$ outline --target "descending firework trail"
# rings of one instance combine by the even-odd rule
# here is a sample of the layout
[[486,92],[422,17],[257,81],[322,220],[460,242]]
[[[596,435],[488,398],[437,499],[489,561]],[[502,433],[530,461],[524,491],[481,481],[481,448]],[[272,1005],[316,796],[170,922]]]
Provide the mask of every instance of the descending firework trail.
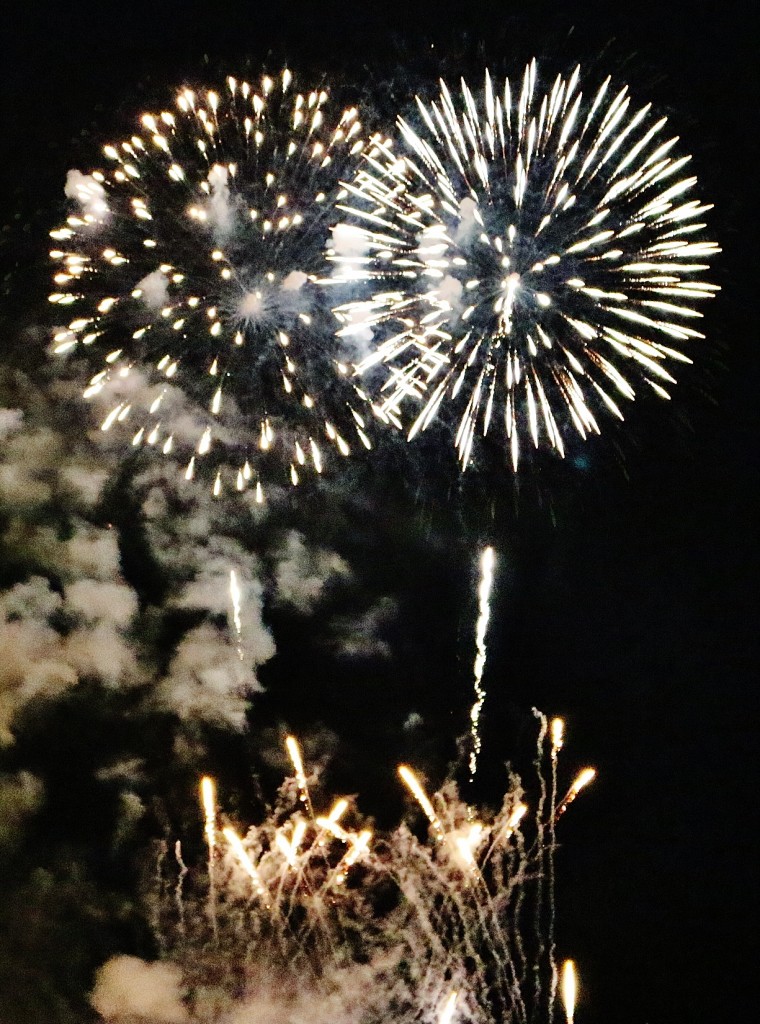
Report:
[[320,472],[328,450],[346,456],[355,445],[371,447],[361,395],[336,357],[335,322],[318,284],[330,231],[336,224],[340,177],[349,175],[364,144],[356,108],[338,109],[326,91],[298,92],[287,69],[275,80],[265,76],[257,87],[230,77],[221,92],[180,89],[172,110],[143,115],[139,131],[126,141],[103,148],[108,167],[88,175],[70,171],[66,193],[82,208],[52,233],[55,291],[50,296],[64,323],[54,334],[54,352],[86,354],[99,367],[84,393],[104,404],[103,430],[126,427],[135,446],[147,445],[183,460],[189,478],[202,468],[218,493],[224,486],[253,487],[259,500],[268,466],[275,481],[296,483],[306,467]]
[[482,681],[487,656],[486,635],[490,614],[490,597],[493,580],[493,572],[495,561],[494,548],[488,547],[483,550],[480,561],[481,569],[481,576],[479,588],[479,613],[476,628],[476,653],[473,670],[475,699],[470,713],[471,723],[471,748],[469,760],[470,781],[476,773],[481,746],[481,740],[479,728],[482,709],[486,695]]
[[693,307],[718,289],[699,278],[719,246],[703,239],[705,205],[693,197],[697,179],[684,171],[691,157],[675,155],[677,139],[666,133],[666,118],[655,119],[650,105],[635,109],[626,87],[614,90],[609,78],[594,92],[582,93],[579,69],[542,90],[535,61],[526,68],[521,87],[495,85],[487,71],[483,87],[473,90],[463,80],[459,97],[442,82],[437,100],[417,99],[417,116],[398,120],[398,141],[374,138],[343,209],[364,243],[353,256],[334,254],[338,275],[352,290],[351,299],[336,308],[346,337],[374,332],[374,347],[356,366],[382,398],[381,409],[393,422],[411,421],[410,438],[440,415],[454,420],[456,449],[463,469],[472,462],[476,435],[499,434],[515,470],[526,442],[564,454],[569,437],[599,433],[598,409],[622,419],[621,399],[632,400],[644,384],[665,398],[674,379],[666,363],[690,361],[680,346],[703,335],[691,325],[702,314]]
[[[533,930],[546,911],[537,912],[535,902],[550,895],[539,879],[553,853],[553,823],[537,808],[556,805],[551,777],[530,782],[537,809],[529,813],[521,780],[514,777],[498,814],[478,814],[461,801],[452,783],[430,796],[412,768],[400,766],[399,775],[430,826],[427,840],[420,837],[425,828],[402,825],[391,833],[374,834],[362,824],[352,800],[339,798],[325,814],[313,810],[310,785],[317,805],[318,780],[307,775],[296,740],[288,736],[287,746],[296,774],[282,785],[277,806],[244,836],[227,823],[216,834],[217,808],[204,797],[204,819],[209,858],[209,876],[181,867],[184,881],[179,911],[176,885],[169,879],[160,890],[155,914],[160,948],[182,970],[192,1022],[235,1019],[309,1021],[313,1024],[410,1024],[422,1021],[435,1024],[550,1021],[557,965]],[[546,761],[546,723],[542,718],[537,761]],[[212,880],[215,912],[211,921],[208,908]]]

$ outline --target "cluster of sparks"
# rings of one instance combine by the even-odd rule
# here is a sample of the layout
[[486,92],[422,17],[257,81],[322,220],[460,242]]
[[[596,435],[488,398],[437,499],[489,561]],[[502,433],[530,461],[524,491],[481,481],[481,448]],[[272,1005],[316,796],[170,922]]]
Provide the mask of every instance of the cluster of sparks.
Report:
[[[527,933],[546,919],[544,903],[554,898],[543,877],[553,859],[555,820],[569,799],[557,801],[555,769],[550,783],[541,778],[536,813],[529,814],[520,782],[515,777],[498,814],[481,816],[460,800],[452,783],[430,796],[412,767],[400,765],[399,776],[430,826],[427,841],[403,825],[391,833],[376,834],[362,825],[352,799],[340,798],[324,814],[315,810],[299,745],[291,735],[285,743],[295,776],[282,786],[280,803],[262,824],[244,834],[220,820],[215,783],[207,776],[200,783],[208,861],[206,889],[189,879],[178,849],[181,877],[158,916],[164,952],[182,967],[189,990],[198,993],[207,982],[222,988],[227,980],[235,993],[267,990],[260,972],[296,972],[327,1005],[350,1006],[351,1016],[331,1018],[384,1022],[429,1020],[431,1024],[552,1019],[558,988],[568,1024],[572,1024],[577,986],[573,962],[557,967],[553,942]],[[548,734],[555,768],[563,727],[557,718],[549,731],[542,717],[537,756],[543,759]],[[363,963],[375,972],[359,1007],[350,980]],[[191,912],[194,884],[198,886],[199,912]]]
[[358,254],[339,261],[341,279],[366,292],[337,308],[344,334],[373,331],[375,345],[357,367],[381,397],[380,405],[387,418],[408,424],[410,439],[440,416],[452,423],[461,468],[472,462],[476,437],[495,433],[515,471],[526,444],[565,454],[568,438],[599,433],[598,409],[623,420],[622,400],[632,400],[641,384],[667,399],[674,380],[667,363],[691,361],[681,347],[702,335],[692,324],[702,315],[694,306],[715,293],[717,286],[699,280],[719,246],[703,239],[703,215],[711,207],[692,197],[697,179],[684,171],[691,157],[676,155],[677,137],[668,137],[665,118],[655,119],[650,104],[636,109],[626,87],[614,90],[609,77],[596,91],[583,94],[579,69],[542,90],[535,61],[525,68],[521,86],[497,85],[486,71],[484,84],[474,91],[463,79],[458,97],[442,82],[436,100],[417,99],[417,116],[398,120],[397,139],[374,138],[342,208],[364,242]]
[[[261,503],[266,465],[273,465],[275,481],[296,484],[307,468],[321,473],[327,449],[347,457],[353,444],[371,448],[362,395],[338,358],[333,319],[320,288],[325,249],[336,219],[341,176],[347,175],[364,146],[356,107],[338,110],[325,89],[297,92],[287,68],[275,79],[265,76],[257,86],[230,77],[221,91],[179,90],[173,109],[142,116],[139,129],[130,139],[103,147],[108,166],[85,176],[74,171],[66,190],[81,208],[52,233],[55,290],[48,298],[67,318],[54,334],[54,352],[89,354],[100,366],[84,392],[86,399],[101,395],[105,410],[101,430],[132,424],[132,445],[151,447],[181,460],[188,480],[203,466],[217,495],[224,487],[252,491]],[[183,408],[176,391],[191,402],[190,413]]]

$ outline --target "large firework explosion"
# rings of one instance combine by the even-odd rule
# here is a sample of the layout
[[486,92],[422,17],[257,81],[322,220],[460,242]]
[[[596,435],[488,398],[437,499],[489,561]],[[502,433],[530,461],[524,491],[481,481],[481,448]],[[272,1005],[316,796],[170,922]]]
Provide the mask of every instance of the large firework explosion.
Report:
[[84,394],[103,408],[102,429],[126,428],[134,446],[148,445],[182,460],[188,479],[203,468],[217,493],[224,487],[253,488],[261,501],[265,480],[297,483],[305,467],[321,472],[327,449],[346,457],[354,445],[371,447],[361,396],[336,356],[335,323],[317,282],[324,273],[324,252],[337,221],[340,178],[353,175],[353,163],[364,146],[356,108],[339,109],[326,90],[298,91],[287,68],[275,79],[265,76],[257,86],[229,77],[222,91],[179,89],[172,110],[142,116],[138,132],[122,143],[104,146],[107,167],[87,175],[70,171],[66,192],[81,208],[52,233],[55,290],[49,299],[66,318],[54,336],[55,353],[85,352],[98,367]]
[[539,719],[535,805],[529,812],[521,779],[513,775],[499,812],[481,816],[463,802],[451,782],[429,797],[409,766],[400,766],[398,774],[424,816],[413,828],[403,824],[390,833],[373,835],[350,799],[340,799],[320,814],[310,791],[317,777],[307,775],[296,740],[286,739],[295,774],[282,785],[276,806],[242,838],[236,829],[219,821],[214,782],[207,777],[200,784],[209,862],[206,873],[187,868],[177,844],[178,876],[162,856],[152,914],[164,958],[179,966],[192,1020],[215,1020],[237,1007],[235,1019],[306,1021],[340,1024],[428,1021],[523,1022],[554,1019],[558,980],[554,934],[553,864],[556,820],[594,773],[588,768],[558,800],[557,761],[563,738],[562,721]]
[[674,379],[666,363],[691,361],[680,347],[703,336],[692,324],[701,314],[693,306],[717,290],[699,278],[719,246],[703,239],[702,215],[711,208],[693,197],[697,179],[684,171],[691,157],[677,155],[677,138],[667,135],[665,117],[655,118],[650,105],[636,109],[626,86],[615,90],[609,77],[595,91],[581,92],[580,69],[542,89],[535,60],[525,69],[521,86],[495,84],[487,71],[483,86],[473,90],[463,79],[457,96],[442,82],[435,100],[418,98],[415,115],[398,120],[396,138],[374,138],[342,208],[357,233],[355,254],[334,254],[338,275],[353,291],[337,311],[345,338],[359,337],[369,344],[356,369],[380,396],[383,412],[394,421],[410,423],[409,438],[439,417],[453,420],[457,452],[463,469],[476,457],[475,437],[496,434],[515,470],[526,445],[551,448],[563,456],[570,437],[599,433],[598,410],[623,418],[622,400],[632,400],[643,385],[665,398]]

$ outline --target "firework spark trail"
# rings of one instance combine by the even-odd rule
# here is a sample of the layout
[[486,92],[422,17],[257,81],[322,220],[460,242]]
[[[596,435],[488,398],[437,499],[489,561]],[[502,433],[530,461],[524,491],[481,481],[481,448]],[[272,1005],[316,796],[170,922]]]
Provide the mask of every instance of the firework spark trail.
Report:
[[470,782],[474,779],[477,769],[482,743],[479,729],[482,710],[486,695],[482,682],[487,655],[486,636],[490,615],[490,598],[493,581],[493,572],[495,564],[495,553],[493,548],[487,546],[482,553],[480,561],[481,571],[479,590],[479,613],[476,628],[476,653],[473,670],[475,699],[470,712],[471,726],[471,748],[469,760]]
[[312,805],[300,750],[297,740],[292,736],[287,736],[285,742],[287,750],[295,771],[301,800],[308,810],[310,818],[314,819],[314,813]]
[[188,480],[203,469],[217,496],[224,489],[253,490],[256,502],[264,499],[265,474],[274,482],[297,484],[307,469],[320,473],[329,450],[346,457],[354,444],[371,448],[362,394],[339,359],[334,319],[322,294],[326,246],[339,217],[340,177],[349,176],[364,143],[356,108],[339,109],[325,89],[298,92],[287,68],[276,79],[265,76],[255,85],[230,77],[221,91],[179,89],[172,109],[143,116],[132,138],[104,147],[107,166],[88,175],[70,171],[66,193],[80,208],[53,232],[54,290],[49,297],[63,323],[54,333],[53,350],[60,355],[76,352],[99,366],[83,394],[105,406],[102,431],[130,426],[133,446],[146,446],[183,462]]
[[205,775],[201,780],[200,786],[201,802],[204,813],[204,832],[208,849],[208,880],[209,886],[207,906],[207,912],[215,939],[218,938],[215,855],[216,847],[216,789],[214,780]]
[[[559,755],[564,743],[564,719],[555,716],[550,723],[550,806],[548,819],[549,847],[553,852],[556,847],[556,837],[558,782],[558,769]],[[552,966],[551,987],[549,1005],[549,1017],[553,1019],[557,982],[556,959],[556,914],[555,891],[555,864],[553,855],[548,858],[547,872],[549,891],[549,912],[548,939],[549,961]]]
[[[534,927],[533,902],[548,895],[536,882],[553,850],[543,848],[541,824],[522,801],[522,786],[515,776],[498,814],[476,812],[461,801],[452,782],[429,797],[413,770],[403,765],[398,772],[430,826],[430,839],[420,839],[405,825],[375,836],[362,826],[353,803],[342,797],[311,821],[303,818],[303,764],[293,736],[287,739],[296,777],[281,786],[279,804],[245,835],[228,826],[217,835],[217,809],[212,780],[203,780],[201,792],[206,840],[215,857],[208,859],[218,897],[214,921],[208,911],[208,884],[191,870],[184,886],[182,912],[179,916],[169,887],[159,880],[156,897],[163,902],[152,919],[162,922],[157,945],[182,970],[186,986],[197,994],[198,1006],[203,1007],[207,989],[224,1012],[243,1006],[255,1018],[263,993],[273,992],[284,1017],[300,1020],[308,1007],[325,1008],[314,1024],[355,1021],[359,1010],[367,1024],[411,1024],[416,1021],[522,1024],[547,1017],[546,963],[527,958],[525,949],[536,950],[542,937],[524,933]],[[546,737],[546,721],[542,718],[541,737]]]
[[581,790],[593,781],[596,776],[596,769],[589,767],[580,771],[571,785],[566,794],[560,802],[554,815],[554,821],[558,820],[565,812],[570,804],[576,799]]
[[577,993],[578,989],[575,965],[572,960],[566,960],[563,965],[562,974],[562,996],[566,1017],[566,1024],[573,1024],[575,1009],[577,1001]]
[[356,365],[386,418],[409,424],[410,440],[441,413],[455,417],[455,445],[464,470],[474,457],[476,436],[497,432],[515,471],[526,442],[564,455],[569,439],[599,433],[598,411],[623,419],[621,401],[635,398],[639,382],[666,399],[674,379],[666,363],[691,361],[680,347],[705,336],[691,324],[703,315],[694,307],[719,289],[699,279],[720,247],[704,238],[703,214],[712,207],[693,197],[697,178],[683,173],[691,157],[676,155],[677,138],[666,135],[666,118],[655,119],[650,104],[635,110],[626,85],[614,93],[609,77],[594,94],[581,92],[580,68],[542,92],[534,60],[517,88],[507,79],[499,89],[487,71],[482,88],[473,90],[462,80],[458,97],[442,81],[437,99],[418,98],[416,115],[398,120],[396,141],[375,135],[341,208],[364,241],[360,256],[334,256],[337,274],[349,290],[349,300],[335,307],[345,336],[370,330],[375,334],[373,350]]

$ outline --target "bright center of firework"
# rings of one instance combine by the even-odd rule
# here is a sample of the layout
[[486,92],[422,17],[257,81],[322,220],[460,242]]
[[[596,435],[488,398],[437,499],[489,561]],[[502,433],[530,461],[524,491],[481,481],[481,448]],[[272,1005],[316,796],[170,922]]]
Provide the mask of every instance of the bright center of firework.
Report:
[[522,238],[513,224],[506,225],[502,231],[481,231],[486,221],[479,205],[467,198],[460,205],[461,216],[454,236],[435,231],[422,234],[418,249],[423,265],[423,276],[439,280],[428,292],[428,300],[434,308],[426,322],[443,322],[489,339],[491,348],[498,351],[513,331],[518,310],[525,312],[532,323],[540,319],[540,312],[553,304],[546,292],[539,289],[539,279],[546,269],[545,264],[535,259],[536,241],[533,237]]

